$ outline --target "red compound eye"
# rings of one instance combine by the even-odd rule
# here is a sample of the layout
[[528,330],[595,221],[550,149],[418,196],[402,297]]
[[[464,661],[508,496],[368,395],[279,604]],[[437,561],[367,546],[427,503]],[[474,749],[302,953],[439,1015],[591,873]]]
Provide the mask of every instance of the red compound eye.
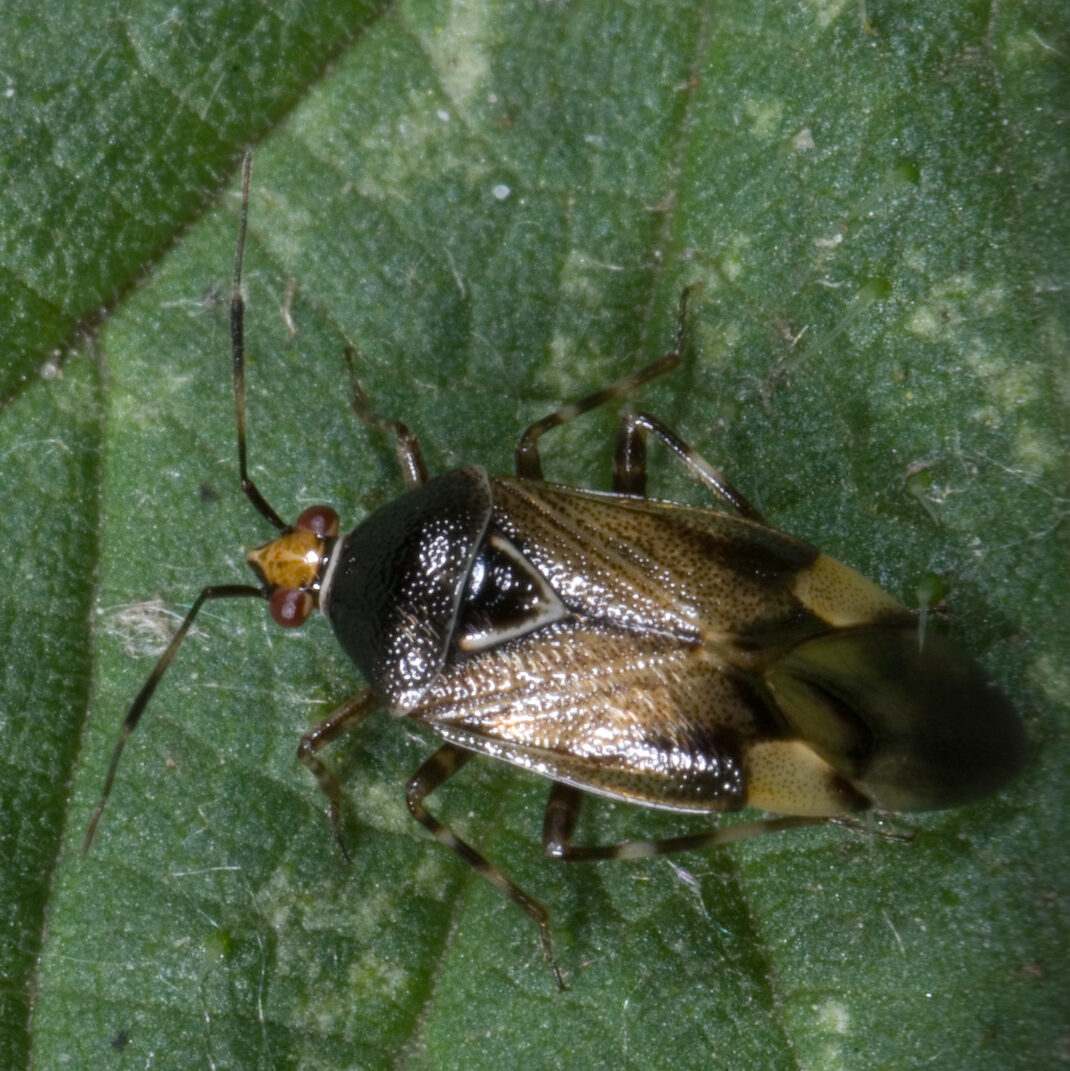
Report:
[[329,506],[320,505],[308,508],[301,513],[295,524],[296,529],[309,531],[321,537],[332,537],[337,536],[339,529],[339,521],[337,513]]
[[270,597],[269,608],[273,620],[282,627],[292,628],[302,625],[314,609],[314,600],[309,592],[296,588],[277,588]]

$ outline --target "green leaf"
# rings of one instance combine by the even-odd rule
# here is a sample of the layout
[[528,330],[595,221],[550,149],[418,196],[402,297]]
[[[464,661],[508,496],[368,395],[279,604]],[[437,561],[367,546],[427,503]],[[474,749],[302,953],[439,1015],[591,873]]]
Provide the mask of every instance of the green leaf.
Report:
[[[1068,1055],[1067,676],[1067,142],[1067,37],[1060,5],[579,3],[251,4],[13,6],[5,15],[2,234],[4,534],[10,560],[0,712],[0,1046],[11,1067],[451,1067],[1047,1067]],[[956,811],[911,817],[912,844],[815,829],[657,861],[566,866],[541,858],[543,782],[479,759],[433,796],[434,810],[549,908],[570,992],[557,993],[528,919],[408,817],[403,785],[436,742],[381,714],[329,752],[346,786],[350,868],[337,859],[317,787],[294,757],[299,735],[361,685],[321,620],[281,635],[255,600],[208,605],[131,739],[91,854],[79,851],[124,711],[180,617],[204,584],[247,582],[243,551],[272,535],[237,489],[226,319],[238,204],[236,162],[244,144],[257,144],[246,268],[251,467],[263,493],[285,517],[323,500],[351,524],[400,491],[391,443],[353,420],[342,351],[351,342],[373,403],[418,431],[433,471],[473,461],[504,472],[524,425],[668,349],[680,289],[698,281],[687,366],[644,392],[642,403],[717,464],[778,524],[864,571],[911,606],[942,598],[948,630],[979,658],[1023,713],[1031,743],[1026,773],[997,797]],[[549,478],[607,488],[614,414],[599,412],[544,439]],[[680,817],[594,801],[580,824],[584,842],[681,832]],[[652,458],[655,492],[699,503],[703,496],[664,458]]]

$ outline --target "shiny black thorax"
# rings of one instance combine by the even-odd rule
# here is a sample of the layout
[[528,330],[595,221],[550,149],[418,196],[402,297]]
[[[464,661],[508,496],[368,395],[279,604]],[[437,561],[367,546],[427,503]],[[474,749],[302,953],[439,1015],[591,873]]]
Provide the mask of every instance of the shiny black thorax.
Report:
[[451,643],[468,578],[485,537],[491,516],[491,494],[486,471],[475,466],[445,473],[381,507],[335,546],[334,555],[340,555],[325,601],[325,612],[343,649],[363,672],[375,694],[390,708],[402,713],[417,705],[432,680],[442,671]]

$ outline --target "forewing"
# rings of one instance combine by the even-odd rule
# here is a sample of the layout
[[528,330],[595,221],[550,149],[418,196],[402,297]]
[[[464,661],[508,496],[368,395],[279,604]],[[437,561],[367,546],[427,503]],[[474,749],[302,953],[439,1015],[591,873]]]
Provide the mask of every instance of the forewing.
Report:
[[727,514],[656,501],[582,491],[535,482],[492,478],[493,524],[506,532],[576,615],[630,632],[670,634],[685,643],[732,649],[787,644],[825,626],[811,614],[794,593],[795,580],[821,556],[810,544],[765,526]]
[[506,644],[450,666],[431,686],[422,704],[409,715],[422,720],[449,741],[591,791],[656,806],[682,810],[731,810],[743,805],[746,790],[743,763],[749,743],[780,732],[750,677],[700,647],[684,645],[665,635],[637,636],[578,621],[560,622],[526,639]]

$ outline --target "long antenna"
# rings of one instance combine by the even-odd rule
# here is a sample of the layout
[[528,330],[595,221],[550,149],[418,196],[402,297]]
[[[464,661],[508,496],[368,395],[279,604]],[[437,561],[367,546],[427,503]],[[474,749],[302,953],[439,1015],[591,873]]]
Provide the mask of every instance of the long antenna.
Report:
[[[243,318],[244,304],[241,293],[242,266],[247,224],[252,155],[249,151],[244,158],[241,209],[234,269],[230,324],[233,381],[240,478],[242,490],[260,514],[281,531],[288,527],[263,497],[247,473]],[[267,597],[263,588],[250,585],[214,585],[205,587],[200,593],[127,711],[110,762],[100,798],[88,825],[83,843],[83,852],[88,852],[113,785],[124,748],[163,676],[178,651],[203,604],[211,600],[226,598]]]
[[246,455],[246,395],[244,365],[244,302],[241,291],[242,271],[247,225],[252,159],[251,149],[244,157],[242,179],[242,194],[238,235],[234,266],[230,318],[230,328],[233,384],[240,482],[242,490],[259,513],[279,530],[286,530],[288,526],[266,500],[248,474]]
[[186,615],[181,625],[130,706],[120,731],[107,772],[101,796],[88,825],[82,848],[84,854],[89,851],[99,821],[111,791],[122,754],[129,737],[136,727],[146,706],[188,632],[202,605],[211,599],[245,597],[265,597],[260,588],[249,585],[219,585],[204,588]]

